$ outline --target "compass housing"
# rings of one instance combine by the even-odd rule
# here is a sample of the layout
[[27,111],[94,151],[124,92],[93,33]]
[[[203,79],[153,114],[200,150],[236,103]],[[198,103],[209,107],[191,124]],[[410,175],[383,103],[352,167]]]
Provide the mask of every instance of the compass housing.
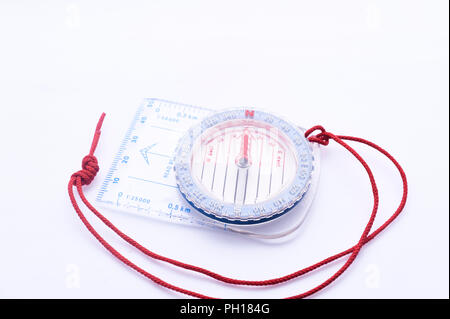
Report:
[[205,118],[198,124],[190,128],[180,140],[176,150],[174,166],[177,184],[183,197],[202,214],[215,220],[228,224],[249,225],[263,223],[281,216],[287,212],[298,203],[309,189],[314,168],[314,158],[310,144],[304,136],[304,130],[279,117],[264,111],[244,109],[234,109],[218,112]]

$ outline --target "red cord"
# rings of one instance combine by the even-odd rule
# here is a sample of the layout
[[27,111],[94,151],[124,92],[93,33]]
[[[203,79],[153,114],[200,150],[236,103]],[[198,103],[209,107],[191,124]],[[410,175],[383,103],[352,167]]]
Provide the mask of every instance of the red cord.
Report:
[[[106,225],[127,242],[148,256],[152,258],[166,262],[176,266],[203,274],[223,282],[236,285],[265,286],[278,284],[303,275],[344,256],[351,254],[344,265],[335,273],[321,284],[307,291],[287,298],[303,298],[311,295],[326,287],[339,277],[352,263],[363,246],[375,237],[389,225],[402,211],[406,203],[408,189],[406,176],[400,164],[386,151],[372,142],[356,137],[336,135],[326,131],[322,126],[315,126],[305,132],[305,136],[312,142],[328,145],[330,138],[345,148],[363,165],[370,179],[374,201],[371,216],[357,244],[350,248],[305,268],[284,276],[266,280],[256,281],[242,280],[226,277],[203,268],[181,262],[152,252],[122,232],[88,202],[82,190],[82,186],[91,183],[99,169],[97,160],[93,154],[99,140],[101,126],[106,113],[103,113],[99,120],[89,154],[82,160],[82,169],[71,176],[68,186],[69,197],[76,212],[86,227],[101,244],[118,259],[130,267],[161,286],[188,295],[199,298],[213,298],[208,296],[172,285],[153,275],[138,266],[122,255],[107,242],[92,226],[86,219],[74,197],[73,187],[76,186],[79,195],[84,204]],[[379,197],[375,180],[371,170],[362,157],[343,140],[354,141],[368,145],[380,152],[393,162],[400,174],[403,184],[403,194],[400,204],[392,216],[376,230],[370,233],[378,208]],[[319,134],[310,136],[315,130],[320,130]]]

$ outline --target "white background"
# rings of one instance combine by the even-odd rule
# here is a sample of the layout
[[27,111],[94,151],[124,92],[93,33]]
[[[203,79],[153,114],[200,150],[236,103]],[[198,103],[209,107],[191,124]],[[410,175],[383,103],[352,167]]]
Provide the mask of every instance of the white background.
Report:
[[[85,189],[88,197],[93,199],[140,101],[145,97],[155,97],[217,109],[228,107],[251,106],[271,110],[304,127],[321,124],[334,133],[365,137],[390,150],[403,166],[409,179],[410,193],[405,211],[390,227],[366,247],[348,271],[332,285],[314,296],[320,298],[448,298],[449,266],[448,32],[448,1],[430,1],[38,1],[2,1],[0,5],[0,122],[1,137],[0,228],[0,297],[71,298],[172,298],[181,296],[155,285],[114,259],[84,228],[70,205],[66,185],[72,172],[79,169],[82,157],[87,153],[98,116],[104,110],[107,114],[97,155],[102,169],[95,182]],[[369,217],[372,201],[368,180],[361,166],[337,144],[332,143],[322,152],[322,173],[316,199],[299,236],[283,245],[271,245],[223,233],[174,225],[103,210],[120,228],[156,252],[211,269],[226,275],[247,279],[266,279],[291,272],[351,246],[356,242]],[[341,265],[342,261],[297,280],[272,288],[230,287],[207,278],[148,260],[113,236],[99,224],[99,229],[123,253],[153,273],[172,283],[218,297],[282,297],[302,292],[327,278]],[[356,146],[372,165],[380,189],[381,207],[375,226],[380,225],[396,208],[402,195],[399,175],[388,161],[364,147]]]

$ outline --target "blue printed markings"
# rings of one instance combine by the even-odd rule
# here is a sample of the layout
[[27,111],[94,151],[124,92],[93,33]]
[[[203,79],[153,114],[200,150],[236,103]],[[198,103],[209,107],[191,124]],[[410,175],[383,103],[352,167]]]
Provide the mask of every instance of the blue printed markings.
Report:
[[189,213],[191,212],[191,208],[190,208],[186,206],[181,205],[170,202],[168,205],[168,209],[178,211]]

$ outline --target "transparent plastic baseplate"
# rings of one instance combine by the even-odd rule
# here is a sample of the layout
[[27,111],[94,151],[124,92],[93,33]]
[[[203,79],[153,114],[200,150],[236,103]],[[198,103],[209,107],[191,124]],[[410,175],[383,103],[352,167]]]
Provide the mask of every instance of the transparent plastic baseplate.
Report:
[[272,239],[283,238],[296,232],[305,218],[313,199],[318,182],[320,168],[319,147],[316,143],[311,144],[314,158],[314,170],[310,187],[299,203],[287,213],[269,222],[256,225],[246,225],[240,226],[230,225],[208,218],[201,214],[184,199],[177,188],[174,169],[174,153],[179,140],[188,129],[206,116],[211,115],[213,111],[205,108],[157,99],[145,99],[138,109],[130,125],[108,172],[98,191],[96,201],[100,206],[123,212],[136,214],[173,223],[224,230],[248,236],[265,239]]

